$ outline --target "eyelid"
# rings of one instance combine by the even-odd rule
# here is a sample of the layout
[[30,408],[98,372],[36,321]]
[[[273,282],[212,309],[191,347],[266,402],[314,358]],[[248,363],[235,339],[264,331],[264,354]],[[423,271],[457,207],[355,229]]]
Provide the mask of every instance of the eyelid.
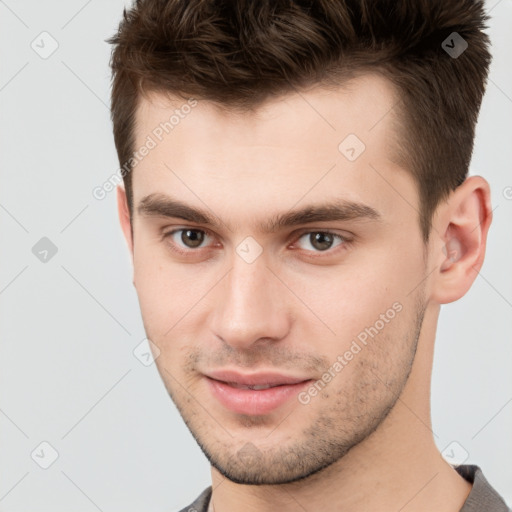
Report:
[[[331,255],[337,252],[337,248],[342,249],[352,243],[352,237],[337,232],[327,228],[304,228],[291,234],[293,235],[293,241],[290,246],[294,246],[304,235],[314,233],[320,233],[329,234],[341,240],[341,243],[336,246],[332,249],[328,249],[324,251],[313,251],[305,249],[298,249],[304,252],[315,255],[315,257],[320,257],[324,254],[327,255]],[[218,237],[208,229],[194,226],[181,226],[162,233],[162,240],[170,238],[177,232],[189,230],[202,232],[207,236],[211,238]],[[197,253],[201,249],[208,249],[208,246],[200,247],[195,249],[191,248],[188,249],[176,248],[176,244],[173,243],[173,250],[181,254],[186,254]]]
[[[217,236],[207,229],[193,226],[183,226],[181,227],[175,227],[168,231],[164,231],[161,237],[162,241],[172,238],[172,236],[178,232],[187,230],[203,232],[207,237],[214,238]],[[173,249],[182,254],[189,254],[195,252],[199,252],[199,250],[207,248],[207,246],[202,246],[196,249],[188,248],[189,249],[184,249],[180,247],[176,248],[176,244],[172,241]]]
[[316,233],[328,234],[340,240],[340,243],[337,245],[324,251],[315,251],[304,249],[298,249],[305,252],[314,257],[320,257],[323,255],[331,255],[335,254],[339,250],[341,250],[350,244],[352,241],[351,237],[345,235],[337,232],[333,230],[326,228],[314,229],[308,228],[300,231],[294,237],[294,241],[292,244],[293,247],[304,235]]

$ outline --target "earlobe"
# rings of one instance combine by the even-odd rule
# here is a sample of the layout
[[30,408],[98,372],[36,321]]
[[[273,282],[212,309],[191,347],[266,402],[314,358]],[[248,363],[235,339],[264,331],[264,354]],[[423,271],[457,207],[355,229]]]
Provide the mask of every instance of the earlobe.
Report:
[[467,293],[478,274],[484,260],[487,235],[492,218],[489,185],[485,179],[479,176],[473,176],[466,179],[451,195],[447,201],[440,206],[433,232],[442,234],[435,243],[434,249],[437,266],[432,291],[432,299],[441,304],[452,302],[459,299]]

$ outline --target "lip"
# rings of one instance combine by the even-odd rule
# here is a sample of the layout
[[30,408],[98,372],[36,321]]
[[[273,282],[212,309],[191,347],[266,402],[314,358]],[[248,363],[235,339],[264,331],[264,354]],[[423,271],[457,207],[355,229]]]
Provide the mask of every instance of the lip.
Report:
[[[273,372],[263,372],[244,374],[230,370],[211,371],[204,374],[210,391],[215,398],[226,408],[238,414],[253,415],[261,415],[268,414],[283,405],[295,396],[313,380],[309,378],[290,376]],[[250,389],[239,386],[268,386],[273,386],[266,389]]]
[[233,370],[229,370],[221,370],[206,372],[205,375],[212,379],[228,383],[234,383],[242,385],[269,385],[273,386],[282,385],[291,385],[311,379],[307,377],[296,377],[269,371],[265,372],[257,372],[244,374]]

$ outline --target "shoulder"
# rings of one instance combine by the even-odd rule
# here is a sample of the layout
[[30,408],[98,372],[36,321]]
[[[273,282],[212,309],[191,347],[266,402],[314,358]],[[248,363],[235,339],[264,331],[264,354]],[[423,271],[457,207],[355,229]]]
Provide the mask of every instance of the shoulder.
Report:
[[485,477],[480,467],[476,465],[468,464],[453,467],[459,474],[469,482],[473,484],[471,491],[466,500],[460,512],[477,512],[484,510],[491,512],[511,512],[504,500],[498,493],[489,483]]

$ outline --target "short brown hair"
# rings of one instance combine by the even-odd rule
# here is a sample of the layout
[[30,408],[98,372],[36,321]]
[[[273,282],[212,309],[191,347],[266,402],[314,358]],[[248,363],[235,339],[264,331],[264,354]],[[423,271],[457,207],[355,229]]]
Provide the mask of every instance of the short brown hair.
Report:
[[[134,150],[134,122],[139,97],[146,92],[168,92],[181,97],[191,96],[216,102],[229,109],[252,109],[271,97],[320,84],[336,84],[358,73],[369,71],[380,73],[396,86],[401,100],[399,108],[402,134],[397,154],[418,183],[420,200],[420,224],[425,241],[429,237],[432,215],[440,201],[465,180],[473,149],[474,131],[490,65],[489,38],[484,32],[487,19],[483,0],[136,0],[131,9],[125,9],[117,33],[107,41],[113,45],[111,63],[113,73],[111,107],[115,143],[121,167],[129,162]],[[123,176],[131,216],[133,212],[132,172],[125,172]],[[468,47],[459,55],[450,54],[449,49],[455,47],[455,41]]]

